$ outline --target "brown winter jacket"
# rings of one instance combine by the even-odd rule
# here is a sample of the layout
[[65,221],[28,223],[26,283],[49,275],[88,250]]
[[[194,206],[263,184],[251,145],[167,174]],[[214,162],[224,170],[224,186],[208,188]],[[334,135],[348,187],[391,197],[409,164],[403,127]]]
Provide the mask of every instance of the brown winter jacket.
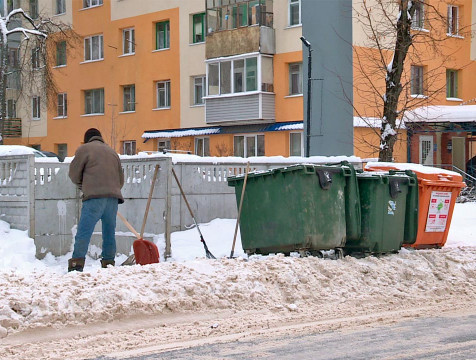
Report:
[[118,199],[119,203],[125,202],[121,193],[121,189],[124,183],[124,176],[119,157],[114,150],[104,143],[103,139],[99,136],[93,136],[89,142],[80,146],[77,150],[74,158],[70,165],[69,172],[69,176],[72,182],[78,186],[83,191],[83,201],[94,198],[107,198],[112,197]]

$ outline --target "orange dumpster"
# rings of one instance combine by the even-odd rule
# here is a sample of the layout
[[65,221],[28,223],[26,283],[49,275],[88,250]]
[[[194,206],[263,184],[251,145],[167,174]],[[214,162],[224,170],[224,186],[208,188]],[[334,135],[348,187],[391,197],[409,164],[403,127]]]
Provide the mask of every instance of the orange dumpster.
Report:
[[457,197],[462,189],[466,186],[461,175],[455,172],[416,164],[404,163],[395,163],[373,162],[365,166],[366,171],[410,170],[416,173],[418,179],[419,191],[419,208],[417,237],[415,243],[411,244],[404,244],[404,246],[418,249],[433,248],[441,248],[446,242]]

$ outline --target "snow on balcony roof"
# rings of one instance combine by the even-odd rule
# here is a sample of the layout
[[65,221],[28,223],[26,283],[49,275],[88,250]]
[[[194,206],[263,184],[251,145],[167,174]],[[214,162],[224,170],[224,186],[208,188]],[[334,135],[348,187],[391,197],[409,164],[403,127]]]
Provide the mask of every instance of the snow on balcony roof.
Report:
[[[200,136],[224,133],[230,133],[230,131],[238,133],[246,132],[244,127],[211,127],[209,128],[199,128],[177,129],[150,131],[145,131],[142,136],[143,139],[164,138],[174,138],[190,136]],[[263,124],[260,128],[259,124],[250,130],[253,132],[287,131],[296,131],[303,130],[304,126],[302,121],[298,121],[296,122],[286,122],[270,124]],[[367,118],[353,117],[353,127],[364,127],[381,128],[381,119],[369,117]],[[401,128],[405,128],[402,123]]]
[[200,136],[207,135],[216,134],[220,133],[220,128],[203,128],[199,129],[182,129],[162,131],[155,131],[145,132],[141,137],[145,139],[158,138],[170,138],[190,136]]
[[462,105],[458,106],[430,106],[418,108],[411,112],[407,112],[405,116],[405,122],[410,122],[476,122],[476,105]]

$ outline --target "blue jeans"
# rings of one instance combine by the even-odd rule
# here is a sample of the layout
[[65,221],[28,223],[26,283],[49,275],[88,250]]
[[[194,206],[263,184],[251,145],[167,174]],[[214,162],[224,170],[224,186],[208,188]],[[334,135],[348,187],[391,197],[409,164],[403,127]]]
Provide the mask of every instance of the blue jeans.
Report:
[[95,198],[83,201],[80,219],[77,230],[72,258],[85,258],[93,231],[98,221],[101,220],[102,224],[102,236],[103,240],[102,249],[102,260],[114,260],[116,252],[115,230],[116,224],[116,218],[118,207],[118,198]]

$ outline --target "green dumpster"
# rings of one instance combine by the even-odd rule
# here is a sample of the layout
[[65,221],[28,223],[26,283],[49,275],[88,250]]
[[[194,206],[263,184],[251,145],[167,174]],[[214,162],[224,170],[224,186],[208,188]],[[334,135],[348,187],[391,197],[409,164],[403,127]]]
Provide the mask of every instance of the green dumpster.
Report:
[[354,253],[373,254],[379,254],[399,251],[404,241],[409,242],[414,241],[418,219],[415,215],[415,200],[418,207],[418,193],[416,176],[402,172],[389,172],[383,173],[365,172],[357,174],[361,208],[361,235],[357,237],[348,237],[344,251],[348,254]]
[[[259,254],[300,252],[321,255],[320,251],[334,249],[339,257],[346,240],[346,233],[360,234],[360,220],[352,221],[350,230],[346,230],[346,218],[360,219],[357,182],[354,168],[349,164],[342,164],[337,166],[297,165],[260,172],[249,173],[244,196],[240,224],[242,247],[247,254]],[[239,205],[245,176],[228,177],[228,184],[235,187],[236,200]],[[349,197],[345,192],[350,188],[354,193]]]
[[406,213],[405,220],[404,237],[403,244],[413,244],[416,242],[418,229],[419,203],[419,192],[418,179],[417,174],[410,170],[399,171],[395,170],[389,170],[390,175],[400,174],[404,174],[412,178],[416,185],[412,186],[409,186],[407,195],[406,204]]

